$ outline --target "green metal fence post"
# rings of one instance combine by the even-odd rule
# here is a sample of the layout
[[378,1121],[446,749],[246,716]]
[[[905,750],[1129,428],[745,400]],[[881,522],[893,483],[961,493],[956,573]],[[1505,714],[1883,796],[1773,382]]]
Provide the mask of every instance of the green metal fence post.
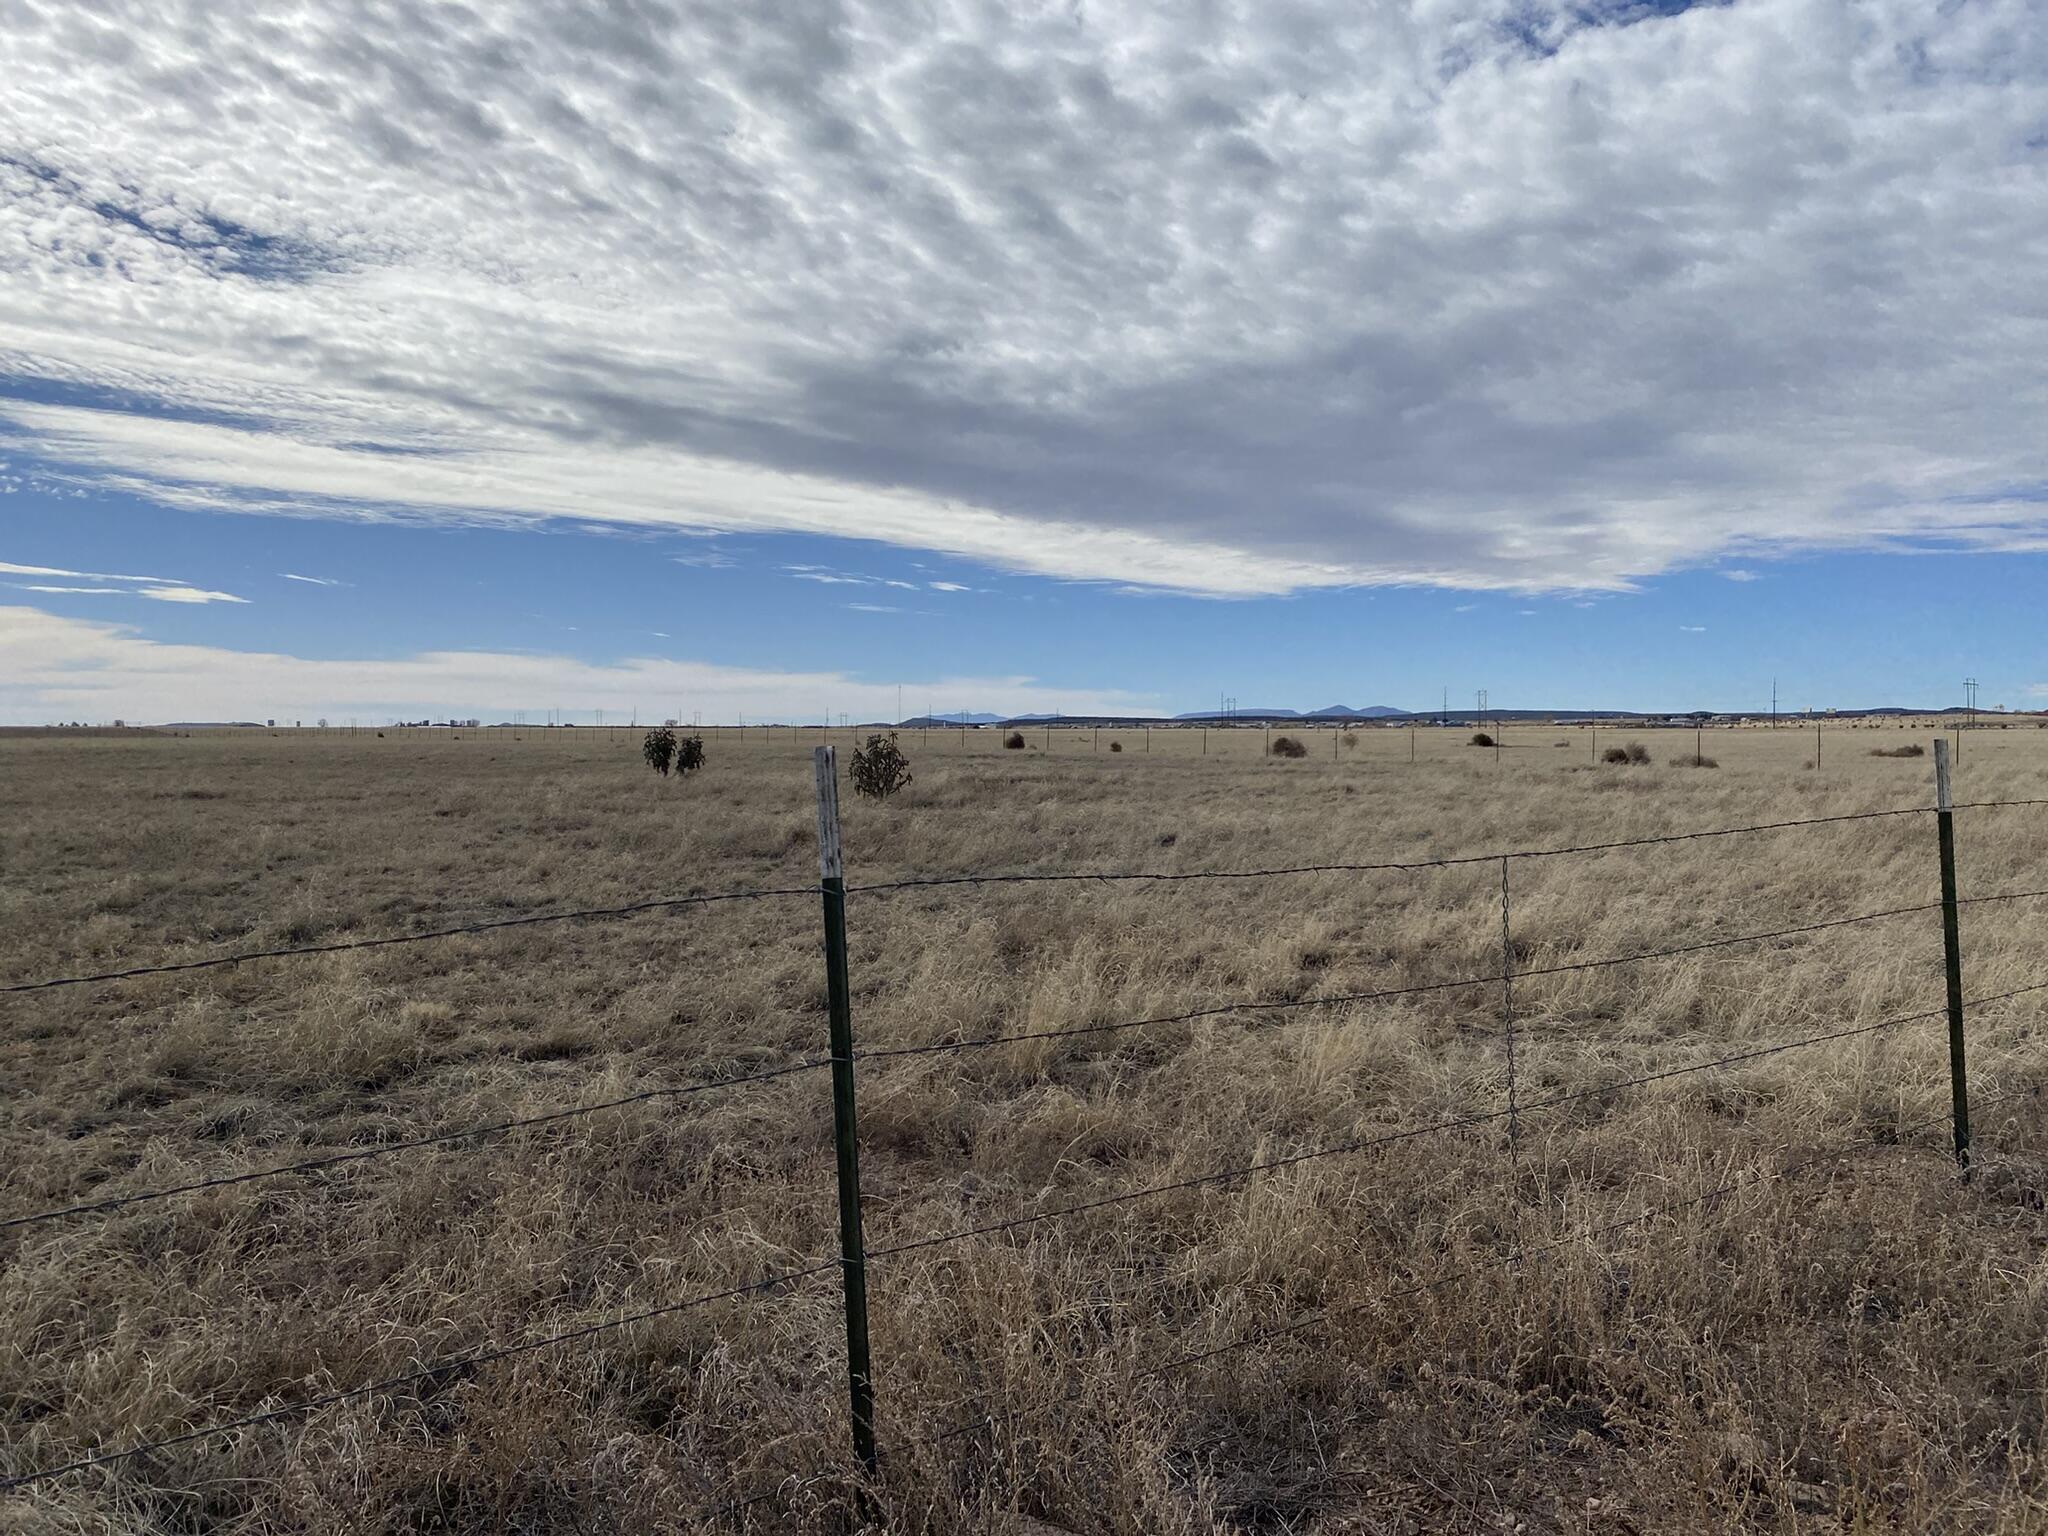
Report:
[[1937,819],[1940,862],[1955,1155],[1959,1165],[1968,1172],[1971,1136],[1969,1118],[1964,1023],[1964,1011],[1949,744],[1937,737],[1934,743],[1937,801]]
[[814,750],[829,1013],[841,1255],[852,1432],[855,1451],[870,1475],[877,1468],[873,1389],[868,1332],[849,978],[845,918],[845,890],[838,810],[835,747],[826,744]]

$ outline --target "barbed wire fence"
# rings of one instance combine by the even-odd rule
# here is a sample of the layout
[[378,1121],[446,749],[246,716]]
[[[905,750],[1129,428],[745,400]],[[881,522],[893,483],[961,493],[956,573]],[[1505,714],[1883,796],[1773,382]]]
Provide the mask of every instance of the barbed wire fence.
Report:
[[[820,899],[830,1032],[827,1052],[736,1075],[650,1087],[609,1099],[362,1146],[310,1158],[0,1217],[0,1232],[19,1232],[258,1181],[318,1175],[349,1164],[503,1136],[649,1101],[687,1099],[815,1072],[831,1073],[840,1251],[766,1273],[756,1279],[505,1344],[480,1344],[378,1380],[0,1477],[0,1490],[17,1489],[298,1418],[365,1397],[432,1390],[494,1363],[593,1339],[719,1301],[784,1297],[837,1270],[846,1329],[846,1384],[855,1469],[791,1478],[704,1512],[706,1519],[737,1520],[827,1479],[845,1477],[848,1496],[864,1497],[883,1466],[867,1310],[867,1266],[950,1245],[1006,1236],[1070,1217],[1201,1187],[1240,1184],[1280,1170],[1489,1126],[1504,1126],[1511,1160],[1517,1159],[1523,1118],[1616,1096],[1637,1088],[1936,1020],[1946,1020],[1952,1104],[1947,1112],[1725,1181],[1715,1187],[1404,1283],[1363,1300],[1341,1302],[1207,1348],[1165,1357],[1137,1366],[1131,1382],[1155,1379],[1456,1284],[1481,1272],[1637,1228],[1873,1150],[1912,1146],[1912,1137],[1946,1121],[1960,1177],[1968,1178],[1972,1151],[1965,1024],[1973,1010],[2048,990],[2048,979],[1973,997],[1964,995],[1959,916],[1962,908],[2048,898],[2048,887],[1964,896],[1957,890],[1955,813],[2048,806],[2048,798],[1952,802],[1948,743],[1937,740],[1935,805],[1829,815],[1587,843],[1399,861],[1314,863],[1242,870],[1044,872],[931,876],[848,885],[839,840],[836,749],[827,744],[814,752],[819,815],[820,883],[700,894],[494,919],[419,932],[262,949],[0,985],[0,995],[36,993],[216,968],[413,944],[538,924],[605,922],[721,904]],[[1194,1175],[877,1246],[864,1240],[856,1076],[861,1065],[1167,1027],[1218,1018],[1326,1009],[1490,987],[1499,989],[1504,1106],[1212,1169]],[[1258,880],[1325,874],[1409,873],[1497,864],[1502,958],[1498,971],[1400,987],[1282,999],[1242,998],[1170,1014],[906,1045],[860,1047],[853,1032],[847,928],[847,897],[1050,883],[1142,884]],[[1941,1005],[1531,1099],[1522,1096],[1516,1076],[1515,983],[1768,943],[1939,911],[1942,919],[1946,996]],[[1936,820],[1942,899],[1647,950],[1517,969],[1514,961],[1512,864],[1645,847],[1928,815]],[[989,1407],[931,1435],[894,1442],[886,1460],[949,1443],[1075,1403],[1090,1389],[1085,1383],[1028,1408]],[[2022,1086],[1979,1100],[1979,1106],[2039,1093]]]

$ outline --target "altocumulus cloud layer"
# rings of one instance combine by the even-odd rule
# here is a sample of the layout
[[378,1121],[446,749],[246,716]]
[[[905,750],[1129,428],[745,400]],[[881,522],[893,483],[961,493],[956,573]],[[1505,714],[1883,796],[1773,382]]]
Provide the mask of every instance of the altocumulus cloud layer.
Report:
[[1228,594],[1373,581],[1598,588],[1738,550],[1930,540],[2000,549],[2044,545],[2043,259],[2048,248],[2048,30],[2031,1],[1757,0],[1686,10],[1676,3],[1138,4],[446,5],[11,2],[0,16],[9,80],[0,98],[0,368],[16,377],[0,415],[6,445],[81,478],[183,503],[347,515],[593,518],[641,525],[803,530],[872,537],[1052,574]]

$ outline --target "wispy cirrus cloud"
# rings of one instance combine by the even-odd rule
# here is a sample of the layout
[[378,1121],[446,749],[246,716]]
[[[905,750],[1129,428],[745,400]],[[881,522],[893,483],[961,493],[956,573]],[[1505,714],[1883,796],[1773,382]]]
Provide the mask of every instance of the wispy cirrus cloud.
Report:
[[158,576],[124,575],[100,572],[83,571],[0,561],[0,574],[96,581],[111,581],[160,585],[176,585],[175,579]]
[[[0,561],[0,574],[60,578],[57,582],[11,584],[20,589],[49,594],[133,596],[155,601],[187,604],[244,603],[248,600],[230,593],[202,589],[174,578],[81,571]],[[117,582],[131,584],[119,587],[74,585],[70,582]]]
[[324,587],[341,587],[349,584],[336,579],[318,577],[289,572],[279,573],[281,579]]
[[218,603],[243,604],[249,600],[233,594],[181,585],[146,587],[138,589],[136,595],[155,601],[181,604],[202,605]]

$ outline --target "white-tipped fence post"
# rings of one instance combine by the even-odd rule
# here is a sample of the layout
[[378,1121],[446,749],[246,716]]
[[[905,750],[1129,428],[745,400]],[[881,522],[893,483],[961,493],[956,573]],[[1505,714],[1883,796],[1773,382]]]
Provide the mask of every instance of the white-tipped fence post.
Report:
[[1937,819],[1941,877],[1954,1143],[1957,1162],[1967,1173],[1971,1138],[1968,1103],[1963,994],[1949,743],[1937,737],[1933,744],[1937,797]]
[[871,1475],[877,1468],[873,1388],[868,1334],[852,1032],[845,916],[845,889],[837,797],[836,748],[827,744],[814,750],[830,1033],[839,1218],[852,1435],[856,1454]]

